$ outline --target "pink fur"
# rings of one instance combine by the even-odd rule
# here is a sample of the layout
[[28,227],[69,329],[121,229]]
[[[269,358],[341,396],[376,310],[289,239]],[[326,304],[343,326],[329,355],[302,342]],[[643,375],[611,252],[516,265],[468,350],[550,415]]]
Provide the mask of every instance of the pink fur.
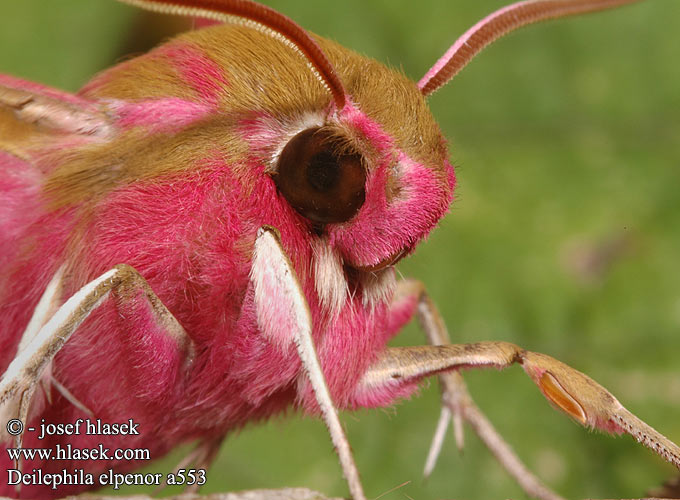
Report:
[[389,340],[401,330],[415,315],[418,304],[418,297],[414,294],[409,294],[400,298],[395,298],[390,306],[389,319],[385,331],[385,341]]
[[363,206],[351,224],[340,225],[330,230],[331,244],[337,246],[348,262],[358,266],[368,266],[377,264],[403,249],[409,251],[431,231],[432,224],[445,214],[452,199],[452,193],[455,184],[452,167],[447,163],[448,177],[448,185],[443,186],[433,171],[407,157],[401,151],[398,155],[399,166],[403,169],[403,174],[399,179],[401,190],[398,200],[388,203],[385,189],[378,188],[385,185],[390,165],[388,157],[367,181],[366,199]]
[[3,167],[3,174],[0,178],[0,193],[3,193],[2,206],[0,213],[0,254],[0,267],[4,267],[14,260],[19,248],[19,242],[23,232],[35,221],[37,215],[39,187],[42,176],[29,163],[10,154],[0,151],[0,163]]
[[228,86],[228,82],[221,68],[211,59],[201,51],[187,43],[172,43],[158,49],[157,54],[168,58],[181,76],[182,80],[192,88],[199,96],[201,100],[206,103],[216,104],[219,98]]
[[377,150],[381,155],[386,155],[393,151],[395,146],[393,138],[383,130],[379,123],[373,120],[356,107],[352,102],[348,102],[346,106],[342,109],[340,119],[364,135]]
[[384,407],[393,404],[395,400],[409,398],[418,390],[420,379],[417,380],[402,381],[395,383],[377,388],[364,389],[360,388],[355,391],[354,400],[355,407],[374,408]]
[[[383,406],[414,393],[415,380],[357,392],[358,380],[390,339],[412,314],[416,304],[412,298],[391,307],[389,293],[368,306],[358,284],[337,314],[328,314],[317,293],[314,281],[313,225],[290,206],[267,173],[273,144],[282,144],[291,133],[286,124],[265,116],[240,117],[237,131],[250,146],[249,154],[237,161],[223,157],[211,140],[199,146],[191,173],[123,184],[92,205],[90,217],[83,217],[77,206],[51,212],[41,194],[42,173],[54,169],[50,154],[35,153],[32,168],[7,154],[0,155],[0,167],[9,180],[0,181],[0,192],[15,208],[0,221],[0,238],[11,235],[11,259],[1,262],[0,273],[13,287],[0,287],[0,371],[4,371],[16,351],[20,335],[49,279],[61,263],[69,264],[63,299],[115,264],[128,263],[138,271],[191,337],[197,357],[189,363],[184,353],[156,321],[142,294],[129,302],[109,300],[82,324],[53,361],[53,375],[99,418],[111,423],[134,419],[140,426],[140,437],[58,436],[40,442],[30,433],[26,435],[25,447],[50,447],[67,442],[74,447],[148,448],[155,460],[180,443],[203,438],[216,439],[252,421],[268,418],[293,407],[315,414],[317,406],[294,349],[282,350],[258,329],[253,286],[249,278],[256,231],[265,224],[276,227],[297,274],[312,314],[315,343],[332,398],[339,407]],[[351,266],[375,264],[400,251],[409,250],[428,233],[445,213],[452,198],[454,179],[451,165],[424,166],[406,155],[375,121],[350,104],[338,117],[346,126],[356,128],[378,152],[381,159],[367,177],[365,202],[353,220],[327,227],[328,244]],[[104,101],[116,114],[118,128],[143,127],[152,133],[174,133],[198,121],[217,108],[227,82],[221,69],[190,45],[173,43],[152,54],[166,56],[178,70],[178,78],[199,97],[193,104],[182,99],[142,99],[135,102]],[[51,462],[25,462],[24,470],[40,467],[45,473],[78,467],[95,474],[112,467],[119,473],[139,467],[133,462]],[[71,422],[86,416],[53,389],[53,403],[32,416],[32,421]],[[24,497],[64,496],[79,491],[83,487],[61,487],[57,492],[41,487],[25,487],[20,494]],[[387,180],[396,173],[399,190],[394,199],[387,199]],[[67,147],[79,139],[65,135],[49,148]],[[91,91],[108,78],[105,72],[83,91]],[[14,489],[0,483],[0,495],[14,495]],[[0,467],[11,467],[6,453],[0,453]],[[274,318],[283,317],[271,296]],[[71,239],[74,227],[84,236],[82,240]]]
[[149,133],[170,133],[177,132],[193,123],[209,116],[214,110],[214,106],[178,98],[162,98],[160,99],[149,99],[133,102],[129,102],[117,100],[108,103],[108,107],[116,112],[118,119],[117,124],[123,129],[135,127],[145,127]]

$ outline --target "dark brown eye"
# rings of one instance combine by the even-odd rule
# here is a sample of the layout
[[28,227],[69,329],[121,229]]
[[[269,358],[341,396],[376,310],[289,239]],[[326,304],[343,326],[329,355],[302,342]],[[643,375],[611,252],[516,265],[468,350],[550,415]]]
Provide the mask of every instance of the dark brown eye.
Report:
[[281,153],[274,180],[280,192],[298,212],[312,221],[322,223],[332,223],[348,221],[358,210],[365,200],[365,171],[359,154],[344,152],[337,140],[329,131],[322,128],[313,128],[302,131],[290,140]]

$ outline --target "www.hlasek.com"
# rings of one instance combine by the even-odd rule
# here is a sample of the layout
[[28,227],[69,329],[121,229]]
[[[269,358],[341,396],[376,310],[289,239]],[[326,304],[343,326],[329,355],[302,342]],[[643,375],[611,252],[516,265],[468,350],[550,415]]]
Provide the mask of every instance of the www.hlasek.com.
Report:
[[[44,485],[56,490],[63,485],[109,486],[118,489],[124,485],[158,486],[165,483],[169,485],[203,485],[206,481],[206,471],[202,469],[180,469],[172,473],[116,473],[112,468],[97,474],[87,472],[87,468],[64,469],[55,471],[45,472],[38,467],[28,471],[20,467],[7,470],[7,484],[17,486]],[[8,447],[6,451],[12,463],[19,464],[26,461],[48,462],[53,461],[74,461],[101,460],[121,462],[126,461],[143,461],[151,459],[149,450],[144,448],[119,448],[111,449],[99,444],[92,448],[74,447],[70,443],[57,444],[52,448],[32,448]],[[139,424],[130,419],[121,423],[107,423],[100,420],[79,419],[71,423],[47,423],[42,419],[39,428],[32,427],[24,428],[23,422],[18,419],[12,419],[6,423],[7,432],[14,437],[26,433],[37,433],[37,439],[42,440],[49,436],[96,435],[107,435],[136,436],[140,435]]]

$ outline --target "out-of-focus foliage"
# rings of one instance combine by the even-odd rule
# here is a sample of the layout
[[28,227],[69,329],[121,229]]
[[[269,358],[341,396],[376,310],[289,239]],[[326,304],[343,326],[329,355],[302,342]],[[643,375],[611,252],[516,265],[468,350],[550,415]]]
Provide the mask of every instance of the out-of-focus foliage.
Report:
[[[589,374],[611,389],[625,405],[675,440],[680,440],[680,81],[680,2],[657,0],[611,12],[527,28],[490,47],[454,81],[429,100],[449,142],[458,177],[457,197],[451,213],[427,242],[398,268],[402,274],[423,279],[441,308],[454,341],[507,340],[533,350],[546,352]],[[532,469],[566,497],[639,496],[675,471],[629,438],[616,439],[588,433],[550,408],[518,368],[502,373],[470,373],[467,377],[473,396]],[[434,382],[416,399],[389,410],[343,415],[369,497],[378,495],[406,481],[412,482],[383,498],[520,498],[524,496],[469,431],[464,455],[459,455],[450,436],[433,477],[423,483],[420,472],[438,415],[438,391]],[[3,0],[0,4],[0,71],[75,91],[92,73],[115,62],[129,37],[135,10],[108,0]],[[270,3],[309,29],[400,68],[417,80],[465,28],[504,3],[498,0],[329,2],[279,1]],[[332,495],[346,495],[346,488],[322,423],[294,416],[244,430],[230,437],[209,476],[206,491],[305,485]],[[415,327],[410,327],[395,343],[416,344],[425,341]],[[180,458],[180,453],[149,466],[150,471],[166,471]]]

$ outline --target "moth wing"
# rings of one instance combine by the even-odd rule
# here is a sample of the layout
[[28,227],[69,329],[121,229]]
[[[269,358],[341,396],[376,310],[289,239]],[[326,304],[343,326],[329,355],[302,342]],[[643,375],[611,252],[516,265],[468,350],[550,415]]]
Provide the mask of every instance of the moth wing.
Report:
[[111,137],[114,133],[112,121],[102,104],[65,92],[5,75],[0,75],[0,151],[29,162],[32,151],[40,149],[46,145],[68,136],[80,136],[103,140]]
[[113,120],[103,104],[31,82],[0,74],[0,197],[3,201],[3,209],[0,215],[0,247],[5,251],[0,257],[0,267],[13,259],[18,249],[17,243],[26,229],[36,222],[41,212],[41,195],[45,178],[53,166],[49,161],[40,161],[51,151],[67,151],[70,145],[92,141],[108,141],[116,134]]

